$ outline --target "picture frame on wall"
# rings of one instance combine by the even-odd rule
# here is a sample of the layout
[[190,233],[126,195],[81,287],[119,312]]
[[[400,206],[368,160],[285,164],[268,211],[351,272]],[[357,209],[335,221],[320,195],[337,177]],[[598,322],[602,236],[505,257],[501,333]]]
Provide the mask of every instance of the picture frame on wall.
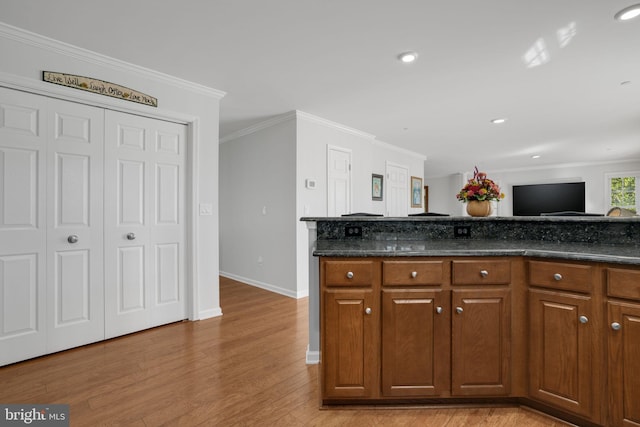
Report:
[[422,178],[411,176],[411,208],[422,208]]
[[383,201],[383,175],[377,174],[372,174],[372,200],[377,201]]

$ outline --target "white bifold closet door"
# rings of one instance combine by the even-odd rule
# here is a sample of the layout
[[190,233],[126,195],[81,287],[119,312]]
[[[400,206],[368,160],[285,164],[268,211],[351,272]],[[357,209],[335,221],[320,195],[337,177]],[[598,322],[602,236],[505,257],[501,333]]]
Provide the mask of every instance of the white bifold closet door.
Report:
[[186,127],[182,125],[110,111],[106,111],[105,172],[105,200],[111,201],[105,205],[105,331],[108,338],[179,320],[186,318],[185,282],[185,153]]
[[12,90],[0,87],[0,365],[104,339],[102,179],[103,153],[103,110]]
[[186,318],[185,280],[185,170],[186,126],[59,100],[0,87],[0,366]]

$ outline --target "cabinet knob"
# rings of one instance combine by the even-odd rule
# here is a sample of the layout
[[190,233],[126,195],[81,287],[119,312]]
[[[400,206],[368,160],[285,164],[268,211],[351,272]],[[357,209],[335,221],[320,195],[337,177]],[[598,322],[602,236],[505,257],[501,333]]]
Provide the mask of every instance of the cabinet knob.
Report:
[[417,271],[413,271],[411,274],[411,276],[412,278],[416,278],[418,274]]
[[440,306],[436,307],[436,313],[438,314],[442,314],[443,310],[444,309]]
[[611,328],[616,331],[621,329],[621,324],[617,322],[613,322],[612,324],[611,322]]
[[486,278],[489,274],[490,273],[486,270],[482,270],[481,269],[480,274],[483,278]]
[[562,275],[560,273],[555,273],[553,276],[553,278],[557,281],[563,280],[561,279],[563,278]]
[[584,324],[588,323],[589,319],[585,316],[583,315],[579,317],[579,319],[580,323]]
[[347,272],[346,276],[348,279],[352,279],[354,277],[354,273],[350,271],[348,272]]
[[456,307],[456,311],[458,314],[462,314],[464,310],[463,309],[462,307]]
[[372,313],[372,309],[369,307],[368,306],[365,310],[365,312],[368,316],[369,315]]
[[68,243],[74,244],[78,242],[79,239],[77,235],[69,235],[67,239]]

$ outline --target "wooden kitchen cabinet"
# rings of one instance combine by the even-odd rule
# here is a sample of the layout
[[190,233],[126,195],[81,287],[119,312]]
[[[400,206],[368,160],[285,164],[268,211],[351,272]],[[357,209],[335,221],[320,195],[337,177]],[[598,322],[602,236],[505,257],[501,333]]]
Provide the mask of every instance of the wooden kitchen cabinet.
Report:
[[323,390],[325,396],[333,398],[338,397],[356,397],[363,398],[373,396],[377,386],[377,367],[378,363],[376,335],[377,329],[377,310],[372,289],[358,290],[324,290],[323,297],[323,314],[326,320],[323,332],[323,347],[322,362],[324,374]]
[[609,299],[607,303],[608,312],[607,317],[608,323],[606,327],[607,333],[609,389],[609,426],[622,427],[640,426],[640,276],[640,270],[632,269],[612,269],[607,270],[607,295]]
[[379,342],[377,338],[379,321],[379,304],[374,292],[374,284],[379,281],[379,263],[369,260],[360,261],[348,260],[332,260],[321,263],[322,298],[321,303],[321,316],[322,376],[321,380],[324,398],[370,398],[377,395],[378,385],[378,354]]
[[456,396],[505,396],[509,394],[511,381],[510,356],[511,350],[510,289],[468,289],[462,290],[454,289],[452,293],[451,349],[452,357],[451,371],[452,383],[451,395]]
[[529,266],[529,343],[530,371],[529,396],[534,399],[572,413],[597,421],[599,412],[599,401],[595,396],[598,379],[602,349],[600,341],[601,336],[596,327],[600,323],[595,312],[591,294],[594,272],[592,266],[567,263],[540,261],[530,261]]

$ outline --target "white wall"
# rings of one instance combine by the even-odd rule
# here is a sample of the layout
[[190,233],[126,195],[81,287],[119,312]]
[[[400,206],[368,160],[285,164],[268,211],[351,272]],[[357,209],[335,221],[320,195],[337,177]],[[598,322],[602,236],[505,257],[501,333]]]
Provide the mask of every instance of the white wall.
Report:
[[[219,301],[218,260],[218,146],[219,100],[225,93],[100,55],[0,23],[0,85],[31,92],[162,119],[169,119],[188,124],[190,131],[189,142],[196,158],[194,162],[195,176],[192,193],[188,197],[192,212],[198,212],[197,207],[201,202],[213,205],[212,215],[190,217],[190,229],[196,230],[193,250],[194,254],[189,270],[189,280],[194,284],[195,302],[190,308],[193,319],[200,319],[221,314]],[[42,70],[61,72],[85,76],[116,83],[156,97],[159,107],[155,108],[42,82]]]
[[[308,230],[300,217],[327,216],[327,145],[352,150],[352,212],[385,213],[384,202],[371,201],[371,173],[384,174],[386,161],[406,165],[411,175],[422,177],[424,157],[375,140],[373,136],[300,111],[293,111],[228,136],[220,143],[220,222],[221,274],[250,284],[296,298],[307,296],[309,292]],[[316,189],[305,188],[307,178],[316,181]],[[407,204],[411,200],[407,189]],[[419,207],[410,212],[420,212]]]
[[296,197],[296,130],[295,115],[285,120],[224,143],[220,144],[220,222],[221,226],[220,243],[221,275],[296,298],[300,296],[296,280],[296,233],[297,223],[295,203]]
[[[512,185],[518,185],[551,183],[562,182],[577,182],[584,181],[586,193],[585,208],[587,212],[605,214],[608,210],[608,205],[605,199],[605,175],[614,172],[640,171],[640,161],[634,161],[610,163],[570,165],[558,165],[550,167],[523,170],[485,171],[491,179],[498,183],[505,194],[505,198],[497,204],[497,216],[512,216]],[[471,171],[445,177],[427,178],[426,181],[429,186],[430,206],[430,211],[439,211],[453,215],[462,215],[460,208],[461,202],[457,201],[455,197],[466,181],[463,177],[470,176]]]

